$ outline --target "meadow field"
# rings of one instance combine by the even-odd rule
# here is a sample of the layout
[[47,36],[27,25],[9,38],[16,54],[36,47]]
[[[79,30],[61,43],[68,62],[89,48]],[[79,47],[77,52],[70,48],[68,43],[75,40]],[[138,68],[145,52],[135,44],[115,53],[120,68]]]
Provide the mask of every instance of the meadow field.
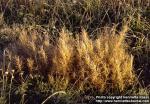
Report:
[[96,96],[149,96],[150,92],[150,0],[0,0],[0,104],[95,104]]

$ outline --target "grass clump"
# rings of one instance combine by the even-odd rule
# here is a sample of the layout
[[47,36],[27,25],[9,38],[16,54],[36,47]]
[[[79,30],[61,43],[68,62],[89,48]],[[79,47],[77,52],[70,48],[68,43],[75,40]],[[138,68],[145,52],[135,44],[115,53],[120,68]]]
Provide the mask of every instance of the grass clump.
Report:
[[9,45],[8,50],[10,51],[12,60],[10,60],[11,64],[11,69],[7,70],[15,69],[16,75],[22,80],[19,74],[24,71],[23,76],[29,75],[32,76],[35,74],[39,74],[46,77],[44,78],[48,81],[49,80],[52,85],[56,87],[53,88],[61,87],[64,90],[71,86],[75,86],[72,88],[81,88],[81,90],[88,88],[87,86],[95,87],[101,91],[109,90],[113,89],[117,89],[121,92],[126,86],[126,82],[129,85],[133,83],[135,76],[133,70],[133,56],[129,55],[125,48],[126,46],[124,39],[125,35],[125,31],[120,32],[120,34],[116,35],[113,30],[109,33],[105,31],[98,38],[94,40],[89,38],[86,31],[84,29],[79,36],[73,37],[71,33],[67,32],[63,29],[62,31],[56,39],[55,43],[52,42],[49,35],[43,35],[39,32],[35,30],[25,29],[20,29],[19,32],[18,39],[13,44]]

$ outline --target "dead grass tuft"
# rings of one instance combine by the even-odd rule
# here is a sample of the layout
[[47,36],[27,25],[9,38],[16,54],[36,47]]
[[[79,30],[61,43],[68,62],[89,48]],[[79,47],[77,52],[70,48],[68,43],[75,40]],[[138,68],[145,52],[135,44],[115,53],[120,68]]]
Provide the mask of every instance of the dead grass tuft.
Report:
[[88,33],[84,30],[82,30],[82,33],[73,38],[72,34],[64,29],[60,32],[59,37],[56,38],[56,44],[52,44],[49,40],[50,40],[50,36],[48,34],[45,36],[35,30],[33,31],[26,29],[20,30],[19,39],[13,44],[15,45],[10,45],[9,49],[11,52],[15,60],[14,66],[19,72],[24,71],[28,71],[29,74],[35,74],[36,71],[42,75],[46,76],[45,78],[52,84],[54,88],[59,89],[66,89],[70,87],[81,90],[84,90],[88,88],[94,88],[98,89],[102,92],[110,90],[115,89],[122,91],[127,87],[133,84],[135,80],[135,75],[133,71],[133,56],[128,54],[126,50],[126,45],[124,41],[125,34],[127,30],[126,26],[119,34],[115,34],[113,29],[109,32],[104,31],[98,38],[93,40],[88,37]]

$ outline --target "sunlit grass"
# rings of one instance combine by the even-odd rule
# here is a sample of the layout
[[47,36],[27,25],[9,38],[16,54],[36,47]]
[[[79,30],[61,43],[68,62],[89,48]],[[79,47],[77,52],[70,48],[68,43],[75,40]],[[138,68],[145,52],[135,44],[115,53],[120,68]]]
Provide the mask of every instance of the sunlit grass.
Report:
[[[1,77],[0,83],[1,91],[0,101],[2,104],[9,103],[16,103],[18,104],[27,102],[41,103],[47,99],[53,103],[53,96],[50,95],[59,96],[59,92],[64,92],[65,94],[59,97],[55,97],[59,103],[63,102],[77,103],[82,97],[82,95],[90,95],[94,96],[99,95],[149,95],[149,64],[150,42],[149,35],[150,29],[149,12],[150,0],[139,1],[133,0],[79,0],[55,0],[51,1],[47,0],[16,0],[2,0],[0,3],[0,79]],[[39,100],[35,101],[37,97]],[[34,93],[36,93],[34,97]]]

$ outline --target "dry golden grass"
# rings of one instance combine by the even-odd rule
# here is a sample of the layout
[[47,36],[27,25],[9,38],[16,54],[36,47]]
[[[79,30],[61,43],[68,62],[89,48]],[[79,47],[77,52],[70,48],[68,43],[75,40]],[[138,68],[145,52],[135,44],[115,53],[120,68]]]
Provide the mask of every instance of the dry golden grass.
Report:
[[[149,51],[149,33],[150,27],[149,22],[149,10],[150,0],[74,0],[1,0],[0,3],[0,62],[1,92],[0,101],[5,101],[15,103],[32,103],[41,103],[47,96],[47,94],[55,93],[55,91],[62,90],[67,92],[68,96],[67,101],[71,98],[80,100],[80,97],[85,94],[86,96],[90,95],[94,96],[103,94],[116,95],[148,95],[149,91]],[[108,26],[112,26],[116,23],[116,29],[105,28]],[[128,29],[125,25],[121,32],[121,27],[124,23],[128,23]],[[36,93],[38,97],[30,93]],[[35,101],[40,98],[42,101]],[[59,30],[64,27],[67,29]],[[137,73],[138,77],[135,77]],[[9,99],[7,98],[9,94]]]
[[107,31],[103,31],[98,38],[93,40],[89,38],[87,32],[83,29],[82,33],[77,35],[78,36],[73,37],[71,33],[70,33],[64,29],[60,32],[59,37],[56,37],[56,42],[52,44],[50,35],[47,33],[43,34],[37,30],[25,29],[18,29],[19,37],[17,41],[10,45],[8,49],[12,54],[13,59],[15,59],[11,63],[12,68],[16,70],[16,72],[26,72],[27,75],[32,75],[37,74],[44,75],[49,82],[56,90],[60,90],[60,89],[64,90],[70,88],[81,90],[85,90],[89,88],[95,88],[102,92],[111,90],[116,89],[122,92],[126,88],[135,83],[135,75],[133,71],[133,56],[128,54],[126,50],[126,45],[124,41],[126,31],[128,30],[126,26],[119,34],[115,34],[115,29],[112,29],[109,33],[107,29]]

